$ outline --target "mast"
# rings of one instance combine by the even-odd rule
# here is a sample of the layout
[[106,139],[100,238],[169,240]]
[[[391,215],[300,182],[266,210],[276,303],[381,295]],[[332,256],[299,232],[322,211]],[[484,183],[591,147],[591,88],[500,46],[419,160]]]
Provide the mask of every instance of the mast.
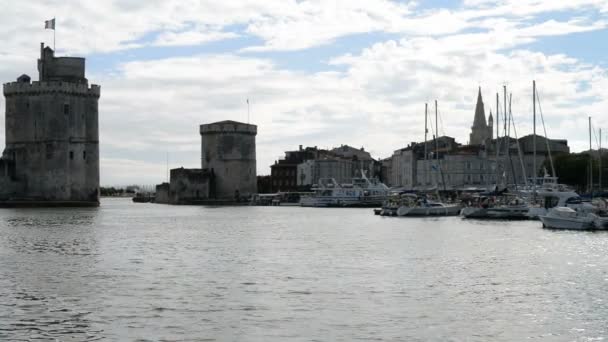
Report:
[[589,148],[590,146],[589,153],[589,189],[591,194],[591,198],[593,198],[593,176],[592,167],[593,166],[592,159],[593,159],[592,152],[592,135],[591,120],[591,116],[589,116]]
[[600,196],[603,191],[602,188],[602,154],[601,156],[602,150],[601,144],[602,142],[602,131],[600,127],[599,132],[599,142],[598,155],[599,159],[598,162],[599,172],[599,176],[598,180],[599,186]]
[[497,92],[496,97],[496,158],[495,162],[496,174],[496,190],[498,190],[499,178],[500,173],[499,168],[499,138],[500,134],[499,130],[500,124],[499,126],[500,121],[499,112],[499,95]]
[[[508,123],[507,134],[508,138],[510,135],[510,130],[512,121],[513,123],[512,106],[512,92],[509,96],[509,102],[508,119]],[[517,179],[514,165],[510,154],[510,150],[508,148],[507,153],[508,157],[511,168],[512,175],[512,179],[514,184],[515,190],[517,190]],[[517,137],[515,137],[515,138],[517,142]],[[509,145],[510,143],[510,137],[509,139]]]
[[424,186],[426,187],[428,183],[428,155],[427,148],[428,120],[428,103],[425,103],[425,124],[424,145],[424,155],[425,165]]
[[[444,191],[447,191],[444,176],[442,171],[441,162],[439,158],[438,141],[438,124],[439,126],[438,117],[438,109],[437,100],[435,100],[435,118],[436,138],[436,153],[437,167],[441,177],[441,183],[442,181]],[[438,190],[438,185],[437,187],[437,192]]]
[[[438,149],[439,151],[438,140],[438,120],[437,122],[438,114],[438,107],[437,100],[435,100],[435,152],[437,164],[437,168],[439,168],[439,154]],[[438,184],[439,182],[438,177],[434,177],[436,178],[436,182],[437,188],[438,190]]]
[[[505,154],[504,159],[505,157],[505,163],[506,165],[506,160],[509,156],[509,139],[507,131],[507,120],[508,116],[507,107],[507,98],[506,85],[503,85],[503,90],[504,98],[503,96],[504,108],[503,114],[504,130],[504,134]],[[507,168],[505,165],[504,169],[505,177],[505,185],[509,184],[508,183],[508,175],[506,172]]]
[[534,79],[533,81],[533,201],[536,202],[536,189],[537,183],[536,179],[537,175],[536,154],[537,154],[536,135],[536,84]]

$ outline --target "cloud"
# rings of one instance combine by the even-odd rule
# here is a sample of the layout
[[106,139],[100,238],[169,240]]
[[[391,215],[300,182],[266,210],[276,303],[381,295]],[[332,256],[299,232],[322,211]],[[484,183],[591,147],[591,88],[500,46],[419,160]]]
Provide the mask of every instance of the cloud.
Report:
[[[495,95],[505,83],[513,94],[513,108],[520,136],[531,132],[531,81],[537,79],[549,137],[567,138],[576,151],[586,148],[586,137],[581,133],[590,114],[603,113],[608,106],[602,91],[608,87],[607,69],[564,53],[542,53],[525,44],[541,41],[547,37],[606,29],[606,1],[574,0],[568,2],[524,0],[520,1],[467,0],[459,7],[448,9],[421,9],[415,2],[379,1],[253,1],[129,1],[95,2],[86,0],[42,3],[21,2],[3,6],[0,16],[0,37],[4,44],[0,51],[0,78],[7,83],[24,72],[34,75],[38,50],[31,42],[50,41],[53,32],[41,30],[48,13],[58,14],[57,44],[61,54],[93,56],[99,61],[100,53],[119,62],[103,68],[89,68],[87,78],[102,86],[100,110],[102,184],[157,183],[164,179],[168,152],[170,167],[198,167],[200,163],[199,124],[228,119],[247,121],[247,98],[251,104],[251,122],[258,125],[258,173],[268,174],[270,165],[286,151],[304,145],[331,147],[343,144],[366,147],[376,157],[388,157],[394,150],[423,138],[424,104],[439,100],[440,131],[466,143],[473,118],[477,87],[481,84],[487,111],[495,109]],[[344,36],[370,32],[390,33],[399,39],[372,42],[347,54],[331,55],[324,66],[304,73],[271,52],[302,50],[327,45]],[[245,36],[258,44],[236,51],[178,54],[176,46],[193,46]],[[149,46],[163,47],[164,56],[145,55],[145,60],[131,59],[130,50]],[[607,123],[600,117],[596,119],[598,127]],[[550,16],[558,10],[559,19]],[[325,63],[315,59],[311,63]]]

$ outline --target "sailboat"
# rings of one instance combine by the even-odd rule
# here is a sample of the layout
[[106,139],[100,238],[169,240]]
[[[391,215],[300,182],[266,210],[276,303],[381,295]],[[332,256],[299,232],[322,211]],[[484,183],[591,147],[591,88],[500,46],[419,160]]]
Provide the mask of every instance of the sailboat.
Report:
[[[429,198],[425,195],[405,194],[400,196],[397,208],[395,212],[397,216],[457,216],[462,208],[459,204],[446,204],[440,201],[435,201]],[[438,107],[437,100],[435,100],[435,154],[438,172],[442,172],[439,158],[438,137]],[[425,165],[428,173],[428,162],[426,145],[428,129],[427,130],[428,116],[428,105],[425,103]],[[438,181],[435,182],[437,191],[439,187]],[[445,190],[445,181],[442,182]],[[429,175],[425,173],[425,179]],[[441,175],[443,179],[443,173]]]
[[500,121],[500,116],[499,94],[496,94],[496,120],[497,124],[495,149],[496,151],[496,185],[494,191],[482,194],[475,198],[473,205],[462,209],[461,214],[464,218],[471,219],[496,219],[521,220],[528,219],[528,215],[529,206],[526,200],[516,195],[508,192],[506,186],[506,170],[504,170],[502,175],[504,179],[504,190],[499,190],[500,180],[500,170],[499,165],[500,147],[500,140],[503,140],[505,145],[505,165],[506,159],[509,154],[509,138],[507,132],[507,108],[506,85],[504,88],[504,135],[502,139],[500,137],[500,129],[498,124]]

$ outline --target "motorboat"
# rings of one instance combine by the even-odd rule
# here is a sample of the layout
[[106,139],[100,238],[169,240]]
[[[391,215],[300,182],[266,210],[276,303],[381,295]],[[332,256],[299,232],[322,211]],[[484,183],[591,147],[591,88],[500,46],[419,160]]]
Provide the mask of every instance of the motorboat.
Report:
[[351,183],[343,184],[338,183],[334,178],[323,178],[319,180],[318,184],[313,186],[311,195],[302,197],[299,204],[304,207],[379,207],[387,198],[390,189],[376,178],[369,179],[365,175],[363,171],[361,178],[353,178]]
[[546,216],[552,208],[565,207],[571,208],[585,213],[589,213],[595,211],[595,206],[588,202],[583,201],[577,193],[571,190],[565,189],[544,189],[537,192],[536,198],[538,199],[538,204],[531,206],[527,215],[532,219],[537,219],[541,216]]
[[547,214],[539,216],[539,218],[542,222],[544,228],[581,230],[602,229],[604,224],[603,219],[592,213],[585,212],[568,207],[556,207],[549,210]]
[[461,210],[461,216],[468,219],[494,219],[517,220],[523,220],[528,219],[529,206],[527,202],[518,196],[504,194],[499,196],[482,196],[477,199],[476,203]]
[[428,200],[425,196],[418,196],[411,194],[406,194],[403,198],[401,205],[397,208],[396,213],[397,216],[458,216],[462,208],[460,205],[454,204],[446,204],[439,201]]

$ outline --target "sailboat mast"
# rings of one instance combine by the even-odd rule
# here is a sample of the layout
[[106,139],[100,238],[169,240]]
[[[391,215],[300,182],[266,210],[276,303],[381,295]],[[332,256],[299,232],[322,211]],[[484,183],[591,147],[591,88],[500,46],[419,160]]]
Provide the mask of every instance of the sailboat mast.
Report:
[[424,151],[425,169],[424,182],[425,188],[428,183],[428,168],[429,170],[428,163],[428,157],[427,144],[428,124],[428,103],[425,103],[425,124],[424,145]]
[[602,189],[602,141],[602,131],[600,127],[599,132],[599,138],[598,157],[599,161],[598,159],[599,176],[598,181],[599,185],[600,197],[603,190]]
[[537,175],[537,160],[536,153],[537,155],[536,132],[536,84],[534,79],[533,81],[533,196],[534,202],[536,199],[536,189],[537,183],[536,179]]
[[498,189],[500,171],[499,168],[499,147],[500,149],[499,142],[500,134],[499,130],[500,126],[499,107],[499,95],[497,92],[496,97],[496,141],[496,158],[495,162],[496,174],[496,189]]
[[[439,168],[439,154],[438,149],[439,151],[438,140],[438,107],[437,100],[435,100],[435,151],[437,164],[437,168]],[[436,183],[438,189],[438,185],[439,181],[437,176],[436,179]]]
[[590,146],[589,153],[589,190],[591,194],[591,198],[593,198],[593,173],[592,168],[593,164],[592,159],[593,159],[592,152],[592,133],[591,122],[591,118],[589,115],[589,148]]
[[[505,161],[505,165],[507,159],[509,155],[509,138],[507,132],[507,121],[508,117],[507,106],[507,98],[506,85],[503,85],[503,91],[504,97],[503,95],[504,109],[503,113],[504,131],[504,137],[505,153],[504,157]],[[508,175],[506,171],[507,169],[506,164],[504,168],[505,176],[505,181],[507,185],[508,183]]]

